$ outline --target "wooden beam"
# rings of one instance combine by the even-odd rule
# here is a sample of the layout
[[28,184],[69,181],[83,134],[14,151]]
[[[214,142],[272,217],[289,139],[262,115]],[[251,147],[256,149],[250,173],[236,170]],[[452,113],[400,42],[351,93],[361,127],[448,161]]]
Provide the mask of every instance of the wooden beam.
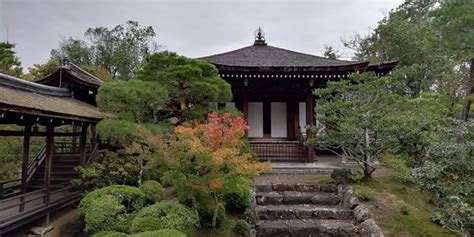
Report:
[[86,151],[87,133],[87,125],[83,125],[81,128],[81,132],[79,148],[80,156],[80,163],[81,165],[85,165],[86,161]]
[[47,126],[46,147],[45,171],[44,182],[46,189],[45,205],[49,205],[51,200],[51,178],[52,164],[54,152],[54,126]]
[[[24,131],[20,131],[4,130],[0,130],[0,136],[25,136],[26,132]],[[79,132],[57,132],[53,135],[57,137],[61,137],[78,136],[82,134]],[[47,136],[47,132],[30,131],[29,136],[38,136],[43,137]],[[28,126],[32,127],[30,125],[26,125],[24,126]]]
[[[30,140],[31,126],[27,124],[24,128],[24,132],[25,132],[23,139],[23,156],[21,174],[21,179],[22,193],[26,193],[27,185],[27,174],[29,158],[29,150]],[[24,196],[22,196],[21,199],[20,212],[24,212]]]
[[[311,139],[313,135],[312,132],[311,126],[313,126],[314,109],[313,102],[313,98],[311,92],[312,91],[308,89],[308,91],[306,101],[306,127],[307,125],[306,133],[307,139]],[[313,147],[311,146],[307,146],[307,160],[308,164],[313,162]]]

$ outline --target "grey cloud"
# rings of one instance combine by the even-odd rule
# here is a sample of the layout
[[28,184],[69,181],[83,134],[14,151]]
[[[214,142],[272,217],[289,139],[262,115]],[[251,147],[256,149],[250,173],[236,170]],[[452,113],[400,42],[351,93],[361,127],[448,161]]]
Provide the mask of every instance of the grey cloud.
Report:
[[9,41],[18,44],[16,49],[23,65],[27,67],[37,63],[43,63],[48,59],[50,50],[57,47],[61,37],[82,37],[85,30],[90,27],[101,26],[112,27],[131,19],[139,21],[141,25],[152,25],[157,33],[156,41],[166,49],[191,57],[198,57],[226,51],[253,44],[253,33],[258,26],[262,27],[266,34],[267,42],[272,45],[313,54],[321,54],[325,44],[333,46],[347,56],[350,56],[350,51],[343,48],[340,38],[358,33],[367,35],[370,27],[375,27],[377,22],[383,18],[383,14],[401,4],[403,0],[364,0],[274,1],[265,0],[259,1],[188,1],[115,0],[0,0],[0,41],[6,40],[6,28],[9,27]]

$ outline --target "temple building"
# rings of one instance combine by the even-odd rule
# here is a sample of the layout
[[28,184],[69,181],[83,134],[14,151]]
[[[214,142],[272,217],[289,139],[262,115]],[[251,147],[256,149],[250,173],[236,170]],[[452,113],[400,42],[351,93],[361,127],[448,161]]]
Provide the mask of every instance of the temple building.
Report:
[[397,61],[371,63],[367,61],[351,61],[332,59],[293,51],[268,45],[263,31],[259,28],[255,33],[255,41],[252,45],[227,52],[199,58],[217,66],[220,76],[232,85],[233,102],[228,105],[235,106],[243,112],[250,127],[248,133],[251,146],[261,160],[284,161],[300,161],[313,162],[314,154],[313,149],[304,146],[305,139],[312,136],[311,131],[305,128],[315,123],[314,109],[315,105],[312,89],[324,87],[329,80],[337,80],[346,79],[354,72],[372,71],[379,75],[387,74],[397,65]]

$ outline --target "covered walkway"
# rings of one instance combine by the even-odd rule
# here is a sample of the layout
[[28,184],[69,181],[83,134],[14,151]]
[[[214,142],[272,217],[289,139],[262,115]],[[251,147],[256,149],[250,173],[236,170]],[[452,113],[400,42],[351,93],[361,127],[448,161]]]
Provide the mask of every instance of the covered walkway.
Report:
[[[72,186],[70,182],[74,174],[74,166],[87,164],[95,155],[97,148],[97,140],[94,125],[106,116],[93,105],[74,98],[74,93],[66,88],[53,87],[26,81],[0,73],[0,125],[15,125],[23,129],[13,130],[4,126],[0,127],[0,137],[23,137],[23,147],[20,179],[7,181],[0,183],[0,236],[32,221],[45,218],[44,224],[48,223],[49,213],[78,201],[80,197],[80,190]],[[43,137],[45,146],[30,160],[30,137]],[[58,138],[71,138],[71,143],[58,143]],[[78,128],[67,131],[71,127]],[[87,133],[93,135],[88,138]]]

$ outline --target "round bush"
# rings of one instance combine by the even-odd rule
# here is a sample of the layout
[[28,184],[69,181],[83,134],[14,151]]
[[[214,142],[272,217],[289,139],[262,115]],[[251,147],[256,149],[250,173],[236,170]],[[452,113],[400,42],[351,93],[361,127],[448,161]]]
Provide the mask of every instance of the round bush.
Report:
[[82,199],[79,205],[79,213],[84,218],[85,226],[85,231],[90,234],[96,233],[102,231],[110,231],[129,232],[130,222],[131,222],[130,217],[136,212],[141,209],[147,204],[148,200],[147,196],[138,188],[122,185],[113,185],[89,193]]
[[132,221],[131,228],[131,232],[150,231],[164,229],[171,229],[182,230],[194,227],[198,225],[198,218],[197,214],[187,207],[181,204],[173,202],[161,202],[144,208],[136,214]]
[[93,235],[92,237],[127,237],[128,235],[124,233],[111,231],[102,231],[104,232],[99,232]]
[[148,231],[130,235],[132,237],[188,237],[183,232],[173,229],[161,229],[163,230],[153,231]]
[[248,233],[250,229],[249,224],[245,221],[240,219],[236,221],[233,230],[233,232],[239,235],[246,236]]
[[147,197],[155,202],[160,202],[163,198],[164,193],[164,189],[160,183],[154,180],[147,180],[149,181],[145,181],[140,187],[140,188],[147,196]]

